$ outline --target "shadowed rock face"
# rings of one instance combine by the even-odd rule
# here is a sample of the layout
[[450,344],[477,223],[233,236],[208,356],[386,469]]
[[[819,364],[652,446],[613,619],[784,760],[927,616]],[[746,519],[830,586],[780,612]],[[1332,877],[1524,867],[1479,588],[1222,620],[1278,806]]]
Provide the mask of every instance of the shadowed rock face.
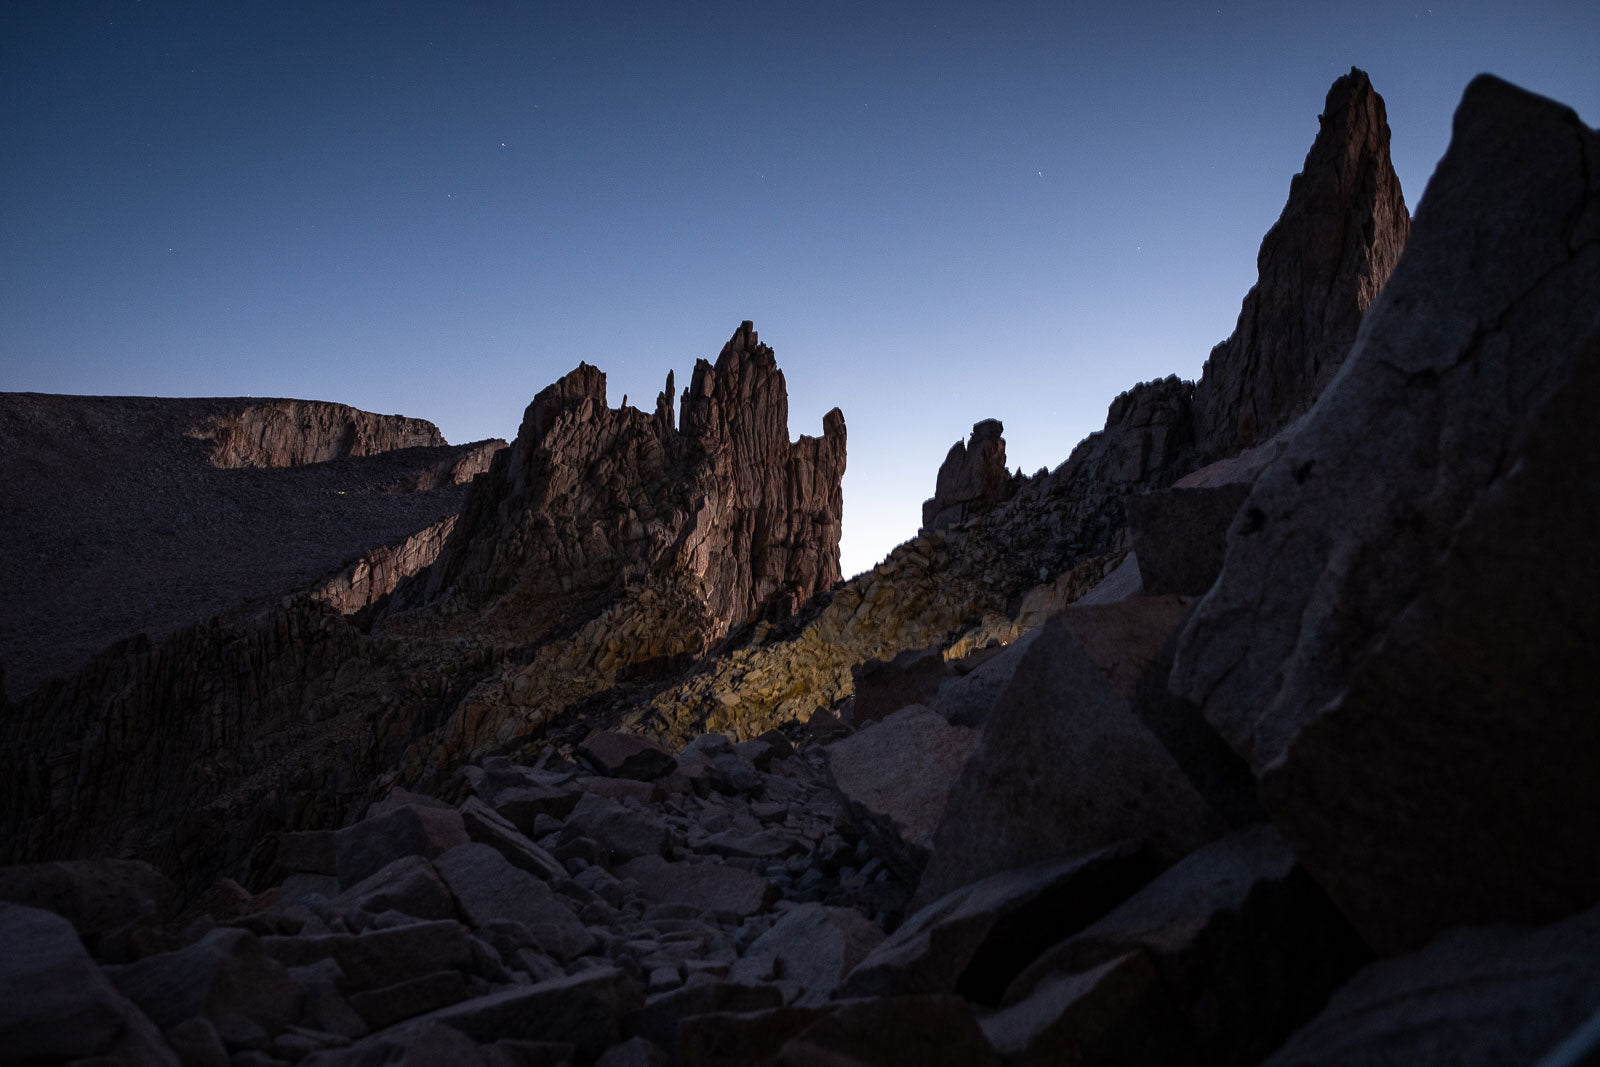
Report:
[[934,498],[924,502],[922,525],[928,529],[947,527],[966,518],[985,513],[1009,496],[1014,487],[1006,465],[1003,425],[999,420],[989,419],[975,424],[969,442],[957,441],[950,450],[938,473]]
[[1316,139],[1277,222],[1264,238],[1258,257],[1259,281],[1245,298],[1234,334],[1212,351],[1193,399],[1198,447],[1207,456],[1225,456],[1265,440],[1294,416],[1306,410],[1333,377],[1355,337],[1364,312],[1383,287],[1404,249],[1410,223],[1400,185],[1391,163],[1385,105],[1365,73],[1354,68],[1330,87]]
[[470,481],[502,441],[447,447],[432,423],[312,401],[245,398],[89,397],[3,392],[0,407],[0,535],[11,571],[0,585],[0,649],[14,698],[26,695],[43,680],[79,669],[102,647],[139,632],[159,639],[185,625],[221,614],[255,611],[344,574],[362,591],[329,597],[347,611],[386,591],[399,577],[432,561],[435,544],[415,536],[456,515]]
[[1376,949],[1412,948],[1451,922],[1552,918],[1593,902],[1600,890],[1595,849],[1574,845],[1600,835],[1600,799],[1591,761],[1575,754],[1600,751],[1596,656],[1600,473],[1593,444],[1593,399],[1600,377],[1600,183],[1600,138],[1569,110],[1484,75],[1471,84],[1456,114],[1452,144],[1427,187],[1407,255],[1367,319],[1345,367],[1278,458],[1263,470],[1230,530],[1223,572],[1183,632],[1172,677],[1173,691],[1194,703],[1259,776],[1264,804],[1311,870]]
[[586,363],[543,391],[530,403],[517,439],[473,492],[437,567],[397,595],[393,612],[445,603],[474,610],[473,626],[518,642],[536,641],[580,606],[647,579],[686,578],[705,611],[708,641],[752,619],[787,617],[801,601],[837,582],[846,428],[838,408],[825,415],[823,437],[789,441],[786,387],[773,353],[746,321],[724,347],[715,364],[699,360],[681,406],[681,429],[673,427],[671,373],[652,413],[606,406],[604,373]]

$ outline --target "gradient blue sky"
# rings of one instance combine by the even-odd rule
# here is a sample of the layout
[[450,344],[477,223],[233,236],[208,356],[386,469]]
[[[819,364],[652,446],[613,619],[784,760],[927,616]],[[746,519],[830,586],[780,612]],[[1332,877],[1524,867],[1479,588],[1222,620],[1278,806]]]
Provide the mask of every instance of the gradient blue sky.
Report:
[[843,568],[854,574],[914,532],[944,451],[979,418],[1003,419],[1013,467],[1055,466],[1130,384],[1171,373],[1194,378],[1211,346],[1227,336],[1255,272],[1255,255],[1313,138],[1327,86],[1353,64],[1366,69],[1388,105],[1395,162],[1412,209],[1448,139],[1451,114],[1468,79],[1486,69],[1574,106],[1590,124],[1600,121],[1600,5],[1588,0],[1519,3],[760,3],[60,2],[0,7],[0,389],[96,394],[301,396],[430,418],[454,441],[514,435],[527,400],[583,359],[608,372],[610,401],[649,406],[670,367],[684,383],[696,357],[713,357],[741,319],[752,319],[788,376],[792,433],[817,433],[825,410],[842,406],[849,429]]

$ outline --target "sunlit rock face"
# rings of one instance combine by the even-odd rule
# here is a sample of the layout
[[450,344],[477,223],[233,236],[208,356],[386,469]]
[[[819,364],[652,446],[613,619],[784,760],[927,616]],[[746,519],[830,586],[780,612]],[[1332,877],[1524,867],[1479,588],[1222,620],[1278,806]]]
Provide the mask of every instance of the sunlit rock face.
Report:
[[1266,440],[1291,419],[1304,412],[1333,377],[1354,340],[1364,312],[1385,285],[1405,246],[1410,222],[1400,185],[1391,163],[1385,104],[1364,72],[1354,69],[1331,86],[1320,120],[1320,130],[1292,187],[1281,216],[1264,238],[1258,256],[1259,279],[1245,299],[1233,335],[1211,351],[1193,401],[1200,452],[1211,458],[1227,455]]
[[715,364],[700,360],[681,399],[681,428],[674,425],[672,375],[652,412],[606,406],[604,373],[586,363],[543,391],[528,406],[518,438],[474,489],[438,567],[398,595],[392,614],[435,604],[472,613],[472,628],[521,642],[537,641],[581,605],[649,583],[686,583],[703,610],[706,639],[757,618],[785,618],[801,602],[838,581],[846,427],[838,408],[825,415],[823,436],[789,441],[786,387],[774,355],[746,321],[724,347]]

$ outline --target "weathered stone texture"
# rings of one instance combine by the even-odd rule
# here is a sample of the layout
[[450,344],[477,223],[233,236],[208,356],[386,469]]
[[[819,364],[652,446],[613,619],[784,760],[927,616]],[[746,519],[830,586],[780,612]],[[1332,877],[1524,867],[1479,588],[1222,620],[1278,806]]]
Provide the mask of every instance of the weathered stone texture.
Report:
[[1600,792],[1585,753],[1600,751],[1596,656],[1600,473],[1592,443],[1592,399],[1600,385],[1600,329],[1593,295],[1600,291],[1600,139],[1569,110],[1485,76],[1471,83],[1458,110],[1452,144],[1427,189],[1406,257],[1371,311],[1344,370],[1283,452],[1260,476],[1231,529],[1223,574],[1184,631],[1172,677],[1173,691],[1194,703],[1259,774],[1264,805],[1317,877],[1375,947],[1392,950],[1418,945],[1440,929],[1464,921],[1551,919],[1600,897],[1600,862],[1585,842],[1600,838]]
[[1208,456],[1225,456],[1266,440],[1295,415],[1307,409],[1340,367],[1367,308],[1381,291],[1405,248],[1410,221],[1390,157],[1386,107],[1365,73],[1354,69],[1331,86],[1315,139],[1279,219],[1264,238],[1258,257],[1260,279],[1244,300],[1234,335],[1213,349],[1193,397],[1198,448]]

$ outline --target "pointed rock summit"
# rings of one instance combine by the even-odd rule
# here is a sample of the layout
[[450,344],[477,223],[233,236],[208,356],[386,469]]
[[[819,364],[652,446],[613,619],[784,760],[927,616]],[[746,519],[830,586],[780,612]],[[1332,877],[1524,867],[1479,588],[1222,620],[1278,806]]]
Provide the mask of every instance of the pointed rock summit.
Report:
[[1364,313],[1390,276],[1405,246],[1410,222],[1399,182],[1391,164],[1385,104],[1365,73],[1354,68],[1330,87],[1320,121],[1320,129],[1300,173],[1293,178],[1286,207],[1263,241],[1258,256],[1259,280],[1244,300],[1234,334],[1212,350],[1194,396],[1197,444],[1203,456],[1221,457],[1262,442],[1309,407],[1337,370],[1354,339]]
[[701,639],[711,640],[753,619],[784,617],[811,595],[838,582],[845,441],[844,418],[837,408],[825,415],[823,436],[789,441],[786,384],[773,354],[746,320],[723,348],[715,364],[700,359],[682,397],[678,428],[673,427],[671,373],[652,413],[606,406],[606,375],[586,362],[538,394],[526,410],[517,439],[473,488],[455,533],[431,574],[396,597],[395,612],[445,602],[483,610],[474,627],[487,620],[504,638],[523,642],[541,640],[582,606],[646,579],[673,584],[703,610]]

